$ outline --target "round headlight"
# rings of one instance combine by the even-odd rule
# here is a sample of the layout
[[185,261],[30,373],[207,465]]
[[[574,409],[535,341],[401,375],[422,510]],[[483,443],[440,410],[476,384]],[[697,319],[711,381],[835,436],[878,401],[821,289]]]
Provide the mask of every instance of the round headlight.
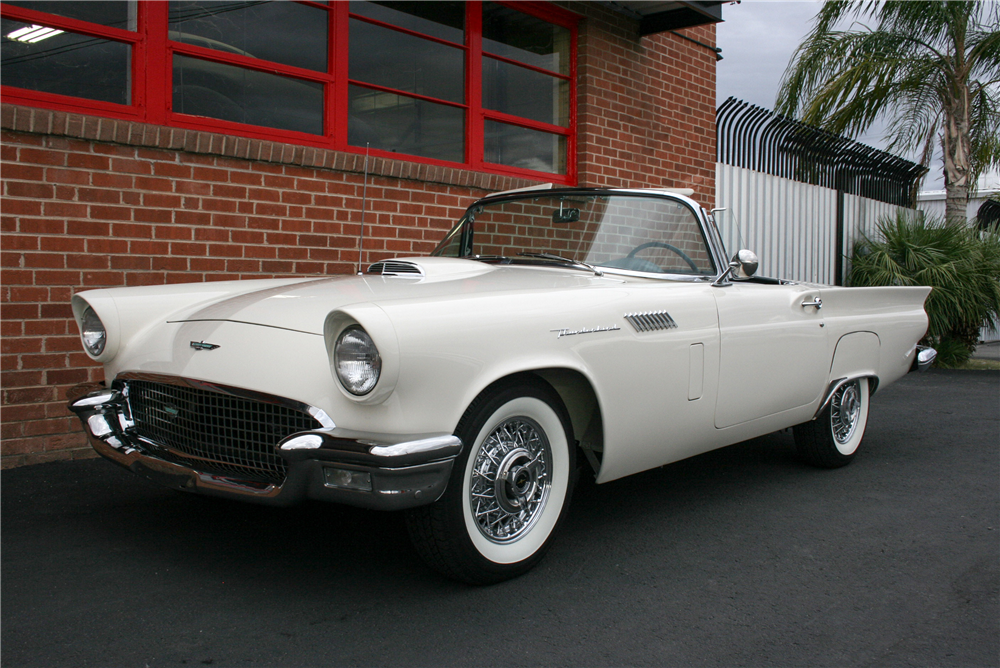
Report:
[[98,357],[104,352],[107,341],[107,332],[102,322],[92,307],[87,306],[81,317],[80,323],[81,337],[83,344],[91,356]]
[[370,393],[377,383],[381,372],[381,358],[375,344],[365,330],[359,326],[352,326],[344,330],[337,339],[334,349],[334,363],[338,377],[347,391],[354,395],[360,396]]

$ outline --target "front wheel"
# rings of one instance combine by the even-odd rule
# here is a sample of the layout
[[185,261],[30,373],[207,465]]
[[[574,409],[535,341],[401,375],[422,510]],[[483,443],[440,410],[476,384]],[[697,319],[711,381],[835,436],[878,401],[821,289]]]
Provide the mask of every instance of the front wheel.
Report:
[[795,426],[793,432],[798,453],[807,463],[824,468],[838,468],[851,463],[863,438],[867,421],[870,399],[869,383],[866,377],[846,382],[836,389],[826,407],[815,420]]
[[548,387],[532,384],[503,386],[476,399],[462,418],[456,432],[466,446],[456,462],[446,492],[436,503],[410,510],[407,514],[408,531],[418,552],[429,565],[448,576],[471,584],[489,584],[515,577],[529,570],[542,558],[568,506],[572,490],[575,452],[568,417],[557,395]]

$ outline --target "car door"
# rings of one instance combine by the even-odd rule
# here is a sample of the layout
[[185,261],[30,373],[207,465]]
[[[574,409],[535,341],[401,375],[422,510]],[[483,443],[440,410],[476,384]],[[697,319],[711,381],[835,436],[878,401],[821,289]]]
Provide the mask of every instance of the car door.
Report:
[[725,428],[815,403],[824,388],[829,369],[829,360],[821,305],[821,294],[819,288],[796,284],[766,284],[750,282],[735,282],[725,287],[718,287],[714,293],[719,318],[720,344],[719,388],[715,412],[715,427]]

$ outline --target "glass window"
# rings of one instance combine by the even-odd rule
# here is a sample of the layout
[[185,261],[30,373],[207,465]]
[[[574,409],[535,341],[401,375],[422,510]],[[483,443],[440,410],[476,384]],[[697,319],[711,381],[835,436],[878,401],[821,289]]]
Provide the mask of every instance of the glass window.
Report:
[[5,0],[5,4],[96,24],[131,31],[136,31],[135,18],[136,4],[134,0],[124,1],[100,1],[72,2],[64,0],[16,0],[9,2]]
[[709,246],[694,212],[681,202],[670,198],[621,195],[593,195],[585,193],[568,193],[553,195],[523,195],[515,199],[474,206],[434,251],[432,255],[461,257],[480,256],[483,261],[494,262],[504,258],[509,262],[538,263],[539,259],[526,255],[532,253],[553,253],[569,259],[607,268],[643,272],[711,276],[716,273]]
[[494,121],[488,120],[485,123],[485,141],[484,160],[488,162],[537,171],[560,174],[566,174],[566,137]]
[[458,103],[465,103],[464,81],[464,50],[445,45],[358,20],[352,18],[350,27],[349,77],[353,80]]
[[131,103],[130,77],[131,47],[126,44],[6,19],[0,21],[0,32],[3,36],[0,59],[3,85],[44,92],[127,105]]
[[490,2],[483,2],[483,51],[568,76],[570,70],[570,31],[564,27],[549,23],[511,8]]
[[485,57],[483,61],[483,104],[485,108],[546,123],[568,127],[569,123],[569,82],[558,78],[491,58]]
[[248,124],[321,135],[323,131],[323,84],[286,77],[184,56],[177,54],[173,61],[173,111]]
[[364,2],[352,0],[349,8],[352,13],[458,44],[464,44],[465,7],[463,2]]
[[349,102],[348,141],[351,145],[362,147],[368,144],[373,148],[455,162],[464,162],[465,113],[464,109],[352,85],[349,89]]
[[321,72],[327,72],[328,54],[327,43],[328,15],[326,10],[292,2],[209,2],[172,0],[169,6],[169,39],[176,41],[221,51]]
[[[571,58],[575,52],[575,17],[552,3],[460,1],[172,0],[140,4],[135,0],[0,0],[3,19],[2,82],[11,102],[244,136],[299,142],[316,147],[357,152],[368,146],[381,152],[498,173],[541,172],[564,184],[572,181],[576,169],[568,162],[576,143],[574,112],[576,89]],[[305,133],[309,138],[277,131]]]
[[[349,49],[349,77],[351,81],[391,89],[400,93],[376,90],[362,85],[351,85],[349,89],[348,144],[355,146],[364,146],[452,162],[465,162],[465,49],[379,25],[355,17],[350,20]],[[351,2],[351,10],[356,14],[464,45],[464,4],[454,2],[355,2]],[[462,105],[458,107],[410,97],[407,93]]]

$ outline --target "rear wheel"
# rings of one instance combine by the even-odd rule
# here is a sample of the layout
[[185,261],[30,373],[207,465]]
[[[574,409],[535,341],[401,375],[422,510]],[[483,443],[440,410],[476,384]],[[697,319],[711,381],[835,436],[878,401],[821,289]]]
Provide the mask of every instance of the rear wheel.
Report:
[[795,426],[793,431],[797,449],[801,457],[810,464],[825,468],[835,468],[845,466],[852,461],[863,438],[868,417],[870,389],[868,379],[862,378],[850,381],[837,388],[823,412],[815,420]]
[[572,490],[575,452],[567,415],[557,395],[548,387],[530,384],[503,385],[477,399],[464,414],[456,432],[466,446],[455,464],[446,492],[436,503],[407,511],[407,523],[415,548],[429,565],[450,577],[473,584],[488,584],[502,581],[526,572],[542,558],[567,508]]

